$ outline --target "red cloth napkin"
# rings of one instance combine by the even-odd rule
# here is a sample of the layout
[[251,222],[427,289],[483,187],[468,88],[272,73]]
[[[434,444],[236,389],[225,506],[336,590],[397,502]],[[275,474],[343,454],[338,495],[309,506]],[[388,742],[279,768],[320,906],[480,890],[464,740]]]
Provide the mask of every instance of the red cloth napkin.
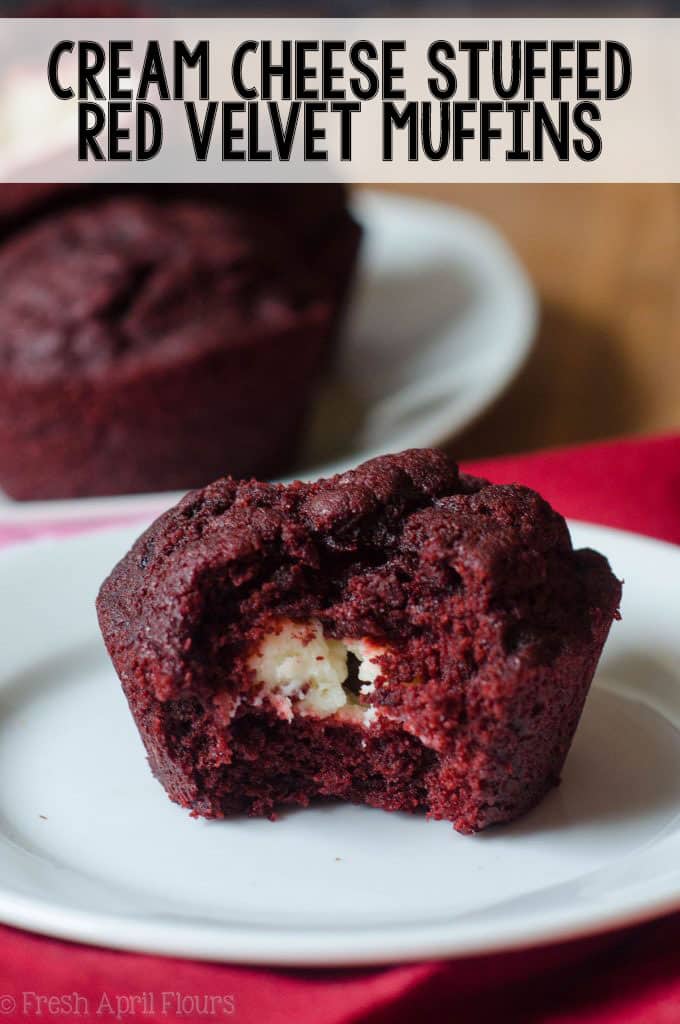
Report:
[[[364,970],[300,971],[216,965],[115,952],[63,942],[0,927],[0,1015],[9,1020],[49,1019],[106,1021],[173,1022],[230,1019],[249,1024],[382,1024],[420,1021],[491,1024],[680,1024],[680,914],[632,929],[552,947],[493,956]],[[500,482],[520,481],[540,490],[563,514],[641,532],[680,544],[680,436],[613,443],[479,462],[466,468]],[[45,526],[11,530],[0,525],[0,543],[21,539]],[[62,997],[50,1010],[40,997]]]

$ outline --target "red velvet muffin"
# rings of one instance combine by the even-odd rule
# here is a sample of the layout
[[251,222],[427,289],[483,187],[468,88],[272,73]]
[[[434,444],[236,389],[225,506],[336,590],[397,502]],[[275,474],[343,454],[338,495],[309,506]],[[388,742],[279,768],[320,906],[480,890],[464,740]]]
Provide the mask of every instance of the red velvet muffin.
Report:
[[[332,342],[356,254],[359,232],[346,210],[342,192],[336,189],[175,188],[39,190],[19,198],[12,215],[0,209],[0,274],[4,283],[0,316],[0,486],[14,498],[49,498],[188,488],[225,473],[270,475],[282,470],[295,451],[313,389]],[[307,198],[297,219],[295,202]]]
[[558,781],[605,639],[617,613],[622,589],[603,556],[591,550],[573,550],[565,520],[534,492],[519,486],[499,486],[463,475],[443,453],[424,450],[376,459],[347,474],[312,484],[272,485],[226,478],[188,495],[145,532],[103,585],[98,598],[99,624],[147,751],[152,770],[173,800],[200,816],[219,817],[240,813],[273,816],[277,808],[322,797],[364,803],[387,810],[424,811],[467,834],[511,819],[532,807]]

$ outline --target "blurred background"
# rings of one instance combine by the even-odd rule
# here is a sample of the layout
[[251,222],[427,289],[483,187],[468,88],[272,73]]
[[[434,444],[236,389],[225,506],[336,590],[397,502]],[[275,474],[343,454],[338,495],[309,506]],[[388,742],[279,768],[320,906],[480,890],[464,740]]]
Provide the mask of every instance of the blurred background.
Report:
[[399,187],[482,213],[504,234],[527,269],[540,299],[540,321],[536,343],[523,370],[508,391],[480,421],[456,440],[455,451],[462,458],[535,449],[623,435],[662,432],[680,428],[680,188],[672,185],[496,185],[430,186]]
[[[444,2],[436,0],[337,0],[281,0],[207,0],[144,0],[143,4],[129,2],[128,7],[142,8],[147,16],[188,16],[219,15],[241,17],[275,16],[304,17],[382,17],[431,17],[435,16],[454,17],[559,17],[632,17],[675,16],[680,8],[680,0],[641,0],[629,2],[613,2],[609,0],[588,3],[553,0],[497,0]],[[107,16],[116,16],[115,11],[125,5],[123,0],[54,0],[48,3],[41,0],[4,0],[0,8],[7,14],[14,13],[29,17],[29,11],[49,9],[53,17],[61,10],[70,15],[74,8]]]
[[[458,458],[466,459],[559,446],[626,435],[643,435],[680,429],[680,189],[671,185],[457,185],[391,186],[390,192],[434,200],[481,215],[505,238],[528,274],[538,299],[539,317],[535,343],[510,387],[450,445]],[[143,3],[143,13],[161,16],[171,14],[389,16],[538,16],[546,13],[545,3],[402,3],[392,0],[298,3],[252,2],[248,4],[203,1],[199,3]],[[20,3],[6,0],[0,7],[4,14],[30,14],[108,16],[141,10],[139,4],[86,2]],[[551,3],[550,15],[668,16],[680,13],[680,1],[664,3]]]
[[609,0],[594,2],[562,0],[484,0],[480,3],[473,0],[424,0],[294,0],[197,0],[145,0],[141,3],[123,0],[3,0],[0,8],[5,16],[11,15],[30,16],[48,11],[51,16],[67,15],[80,16],[94,15],[114,17],[121,8],[135,9],[148,16],[212,16],[257,17],[269,15],[283,17],[518,17],[675,17],[680,10],[680,0],[632,0],[628,2]]

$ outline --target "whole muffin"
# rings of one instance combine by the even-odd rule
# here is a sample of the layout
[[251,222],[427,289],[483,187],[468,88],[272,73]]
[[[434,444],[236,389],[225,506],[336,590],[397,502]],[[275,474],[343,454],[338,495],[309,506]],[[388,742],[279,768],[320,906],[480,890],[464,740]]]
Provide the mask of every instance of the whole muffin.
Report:
[[172,799],[196,814],[217,818],[236,813],[271,816],[280,806],[331,797],[391,810],[423,810],[467,833],[510,820],[535,805],[559,779],[609,627],[617,614],[622,589],[602,554],[573,549],[565,520],[533,491],[460,475],[455,464],[439,452],[425,450],[378,458],[331,480],[286,486],[224,479],[187,496],[146,531],[101,587],[97,605],[101,630],[146,748],[151,768]]
[[[5,218],[0,255],[3,301],[0,311],[0,487],[18,499],[97,495],[194,487],[224,473],[270,475],[281,470],[294,453],[313,388],[332,342],[356,255],[359,231],[346,210],[342,193],[337,189],[186,188],[41,190],[15,208],[15,221]],[[297,223],[292,199],[307,199]]]

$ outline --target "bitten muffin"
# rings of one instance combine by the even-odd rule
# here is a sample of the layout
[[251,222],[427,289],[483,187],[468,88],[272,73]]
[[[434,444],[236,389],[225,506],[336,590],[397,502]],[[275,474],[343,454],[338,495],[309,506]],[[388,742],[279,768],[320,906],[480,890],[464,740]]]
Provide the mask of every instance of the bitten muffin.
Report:
[[97,603],[102,633],[147,751],[150,767],[171,798],[195,814],[215,818],[239,813],[274,816],[276,808],[322,797],[363,803],[391,811],[423,810],[466,834],[509,820],[533,807],[558,780],[610,625],[617,614],[622,589],[603,556],[591,550],[573,550],[565,521],[537,493],[520,486],[499,486],[458,473],[456,465],[438,451],[416,450],[367,462],[354,471],[312,484],[273,485],[225,478],[189,495],[149,527],[103,585]]
[[358,229],[346,210],[342,191],[323,187],[305,189],[168,188],[117,190],[60,189],[35,191],[14,207],[14,221],[0,213],[0,275],[4,284],[0,314],[0,488],[19,499],[96,495],[195,487],[225,473],[269,475],[281,471],[294,454],[313,389],[331,346],[357,251]]

